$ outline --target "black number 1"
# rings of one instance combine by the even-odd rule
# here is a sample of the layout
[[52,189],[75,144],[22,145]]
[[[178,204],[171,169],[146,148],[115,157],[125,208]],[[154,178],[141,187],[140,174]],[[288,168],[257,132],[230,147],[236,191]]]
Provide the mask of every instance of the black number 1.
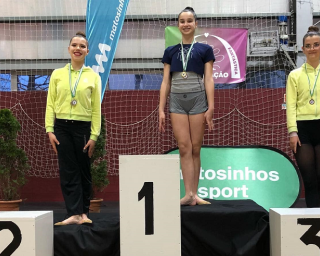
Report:
[[154,234],[154,214],[153,195],[153,182],[144,182],[144,184],[141,190],[139,191],[138,196],[138,201],[139,201],[144,198],[145,198],[145,233],[146,235],[150,235]]

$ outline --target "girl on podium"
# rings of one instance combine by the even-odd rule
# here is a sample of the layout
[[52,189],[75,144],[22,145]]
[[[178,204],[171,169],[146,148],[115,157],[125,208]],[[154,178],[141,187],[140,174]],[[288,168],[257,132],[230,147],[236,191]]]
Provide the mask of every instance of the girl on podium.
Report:
[[71,38],[68,50],[71,57],[71,62],[64,67],[54,70],[51,76],[48,91],[45,121],[46,131],[53,149],[58,156],[60,180],[61,187],[68,215],[68,218],[54,225],[61,225],[89,223],[93,222],[88,217],[91,192],[91,184],[90,159],[93,153],[96,140],[100,133],[101,121],[101,81],[99,76],[89,67],[84,66],[85,58],[89,51],[88,46],[88,42],[84,33],[78,32],[75,36]]
[[306,62],[299,68],[292,71],[289,75],[287,82],[286,92],[287,106],[287,125],[290,143],[290,147],[293,151],[295,157],[303,179],[305,190],[305,199],[307,207],[319,207],[320,185],[320,95],[320,81],[319,77],[320,67],[319,63],[320,55],[320,37],[319,28],[311,25],[303,39],[303,44],[302,48],[303,52],[306,56]]
[[165,111],[166,101],[169,95],[169,110],[173,132],[178,144],[182,171],[185,188],[185,195],[180,201],[181,205],[209,204],[210,203],[198,197],[197,193],[199,180],[200,168],[200,152],[204,134],[205,126],[207,123],[209,131],[213,130],[214,92],[214,84],[212,76],[213,64],[215,59],[212,47],[195,41],[195,30],[197,26],[197,18],[193,8],[187,7],[178,14],[178,27],[182,35],[182,41],[178,44],[167,48],[164,53],[162,61],[164,64],[163,79],[160,91],[159,116],[159,128],[160,132],[165,132]]

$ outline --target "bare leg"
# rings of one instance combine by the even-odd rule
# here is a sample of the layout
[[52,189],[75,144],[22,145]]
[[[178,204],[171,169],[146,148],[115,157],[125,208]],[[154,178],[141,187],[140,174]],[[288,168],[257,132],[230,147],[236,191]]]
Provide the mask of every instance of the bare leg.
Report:
[[183,177],[185,188],[185,195],[180,201],[180,205],[195,205],[196,203],[195,196],[195,192],[193,191],[194,183],[194,165],[192,155],[192,146],[190,134],[189,124],[189,120],[188,115],[182,114],[171,113],[171,121],[175,137],[178,143],[180,158],[181,166]]
[[194,166],[194,185],[193,190],[195,193],[196,202],[198,205],[209,204],[211,204],[210,203],[198,197],[197,193],[199,181],[200,169],[201,165],[200,154],[203,138],[205,127],[205,123],[203,122],[204,118],[204,113],[199,114],[195,115],[190,115],[189,118],[190,126],[190,130],[192,145],[192,155]]

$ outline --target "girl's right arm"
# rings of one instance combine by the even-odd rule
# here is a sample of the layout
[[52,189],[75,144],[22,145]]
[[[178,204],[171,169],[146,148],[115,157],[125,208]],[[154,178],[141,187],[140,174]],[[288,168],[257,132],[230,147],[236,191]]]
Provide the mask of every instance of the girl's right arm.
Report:
[[297,132],[296,114],[297,112],[297,79],[294,75],[294,73],[290,73],[287,80],[286,89],[286,109],[287,125],[289,136],[289,142],[291,150],[295,153],[296,153],[297,148],[298,144],[300,147],[301,145]]
[[46,109],[45,120],[45,124],[47,135],[48,133],[49,140],[55,153],[57,154],[57,150],[56,145],[59,145],[59,141],[57,140],[55,135],[54,132],[54,123],[55,117],[54,104],[56,96],[55,72],[56,71],[53,71],[53,72],[50,79],[48,92],[47,99]]
[[170,69],[170,65],[166,63],[164,63],[163,78],[161,85],[160,91],[159,110],[159,130],[160,132],[164,132],[165,131],[164,126],[165,128],[165,114],[164,110],[166,105],[166,101],[168,97],[170,91],[171,83]]
[[56,97],[57,97],[56,92],[56,84],[55,80],[56,75],[56,71],[53,71],[53,72],[50,78],[49,86],[48,90],[46,107],[45,120],[45,124],[46,132],[54,132],[54,128],[55,112],[54,106]]

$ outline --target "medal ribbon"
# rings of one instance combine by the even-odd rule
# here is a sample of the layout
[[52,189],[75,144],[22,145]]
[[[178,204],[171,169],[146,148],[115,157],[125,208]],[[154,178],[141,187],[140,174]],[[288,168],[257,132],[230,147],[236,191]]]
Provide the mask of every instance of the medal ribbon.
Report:
[[187,66],[189,59],[192,48],[195,42],[195,39],[194,39],[188,51],[186,58],[186,61],[185,58],[183,49],[183,45],[181,40],[181,53],[182,59],[183,71],[186,72]]
[[76,80],[72,89],[71,83],[72,85],[71,72],[71,63],[69,66],[69,81],[70,89],[72,97],[73,98],[75,97],[78,84],[83,70],[83,65],[82,68],[81,67],[80,72],[77,79]]
[[315,88],[317,84],[317,82],[319,75],[320,68],[319,66],[318,72],[316,76],[316,77],[312,90],[311,89],[310,81],[306,66],[306,63],[305,65],[305,70],[308,78],[309,90],[311,98],[312,98],[312,97],[314,93]]

